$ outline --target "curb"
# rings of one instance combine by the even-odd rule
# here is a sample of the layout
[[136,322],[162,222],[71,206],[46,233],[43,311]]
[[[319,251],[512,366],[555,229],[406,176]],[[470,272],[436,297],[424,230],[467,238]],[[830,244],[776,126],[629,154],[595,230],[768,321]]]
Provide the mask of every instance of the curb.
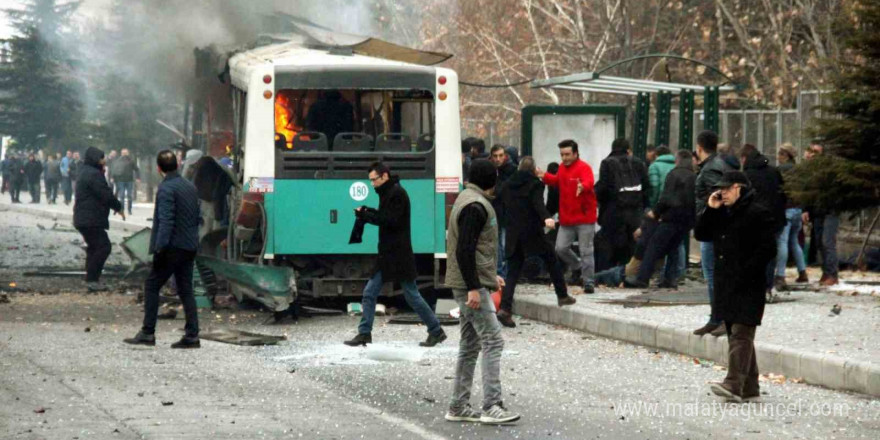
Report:
[[[617,316],[594,310],[557,307],[554,300],[543,301],[538,297],[526,296],[517,299],[514,305],[514,313],[530,319],[583,331],[612,339],[664,350],[713,361],[720,365],[727,365],[728,338],[717,338],[710,335],[700,336],[693,335],[691,331],[637,318]],[[755,347],[759,368],[762,372],[778,374],[793,378],[802,378],[807,383],[837,390],[853,391],[873,396],[880,396],[880,364],[847,359],[837,356],[786,348],[778,345],[756,342]]]
[[[10,211],[34,215],[39,217],[52,219],[56,221],[66,221],[72,223],[73,216],[72,212],[68,213],[48,211],[33,207],[16,204],[0,204],[0,210],[4,209]],[[149,228],[151,225],[140,224],[133,221],[122,221],[121,219],[109,218],[110,229],[115,230],[120,230],[132,233],[137,232],[145,228]]]

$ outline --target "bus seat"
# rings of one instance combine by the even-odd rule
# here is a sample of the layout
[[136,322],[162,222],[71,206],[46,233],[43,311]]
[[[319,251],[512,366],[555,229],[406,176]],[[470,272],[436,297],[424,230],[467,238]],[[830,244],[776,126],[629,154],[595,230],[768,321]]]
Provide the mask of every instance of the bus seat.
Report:
[[373,142],[373,138],[368,134],[360,132],[343,132],[336,135],[333,141],[333,151],[342,152],[363,152],[372,151]]
[[434,146],[434,135],[431,133],[422,133],[417,139],[417,152],[423,152],[430,151]]
[[299,132],[294,137],[292,142],[293,150],[296,151],[312,151],[325,152],[329,150],[327,138],[322,132]]
[[409,135],[402,133],[383,133],[378,136],[376,140],[376,146],[375,150],[378,152],[412,152],[412,143],[411,138]]

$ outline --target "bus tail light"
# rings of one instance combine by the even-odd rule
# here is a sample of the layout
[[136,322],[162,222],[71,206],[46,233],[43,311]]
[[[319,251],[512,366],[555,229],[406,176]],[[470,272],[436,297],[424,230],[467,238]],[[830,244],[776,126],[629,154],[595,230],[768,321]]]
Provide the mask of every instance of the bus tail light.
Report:
[[448,230],[449,226],[449,222],[454,203],[459,195],[459,192],[453,193],[445,193],[445,213],[446,229]]

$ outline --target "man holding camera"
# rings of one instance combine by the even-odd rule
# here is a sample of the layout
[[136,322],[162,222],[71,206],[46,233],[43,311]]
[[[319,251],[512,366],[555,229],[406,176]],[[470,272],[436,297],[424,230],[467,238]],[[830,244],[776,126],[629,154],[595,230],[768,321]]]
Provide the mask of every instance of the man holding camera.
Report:
[[740,171],[727,171],[713,187],[714,191],[709,197],[706,204],[698,211],[695,236],[699,241],[710,242],[714,245],[714,289],[716,312],[724,324],[729,341],[729,357],[727,377],[720,383],[713,383],[710,388],[713,393],[733,401],[739,402],[760,396],[758,381],[759,375],[754,346],[756,327],[761,324],[766,299],[765,290],[767,265],[776,255],[774,219],[766,207],[756,202],[755,193],[746,175]]

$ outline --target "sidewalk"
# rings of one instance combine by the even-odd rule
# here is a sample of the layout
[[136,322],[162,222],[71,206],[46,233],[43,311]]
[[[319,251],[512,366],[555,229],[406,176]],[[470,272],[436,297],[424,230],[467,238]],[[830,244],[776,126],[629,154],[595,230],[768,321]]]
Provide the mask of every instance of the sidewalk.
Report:
[[[73,208],[73,202],[67,206],[61,200],[57,204],[49,205],[43,197],[40,204],[31,204],[29,195],[22,192],[22,203],[13,205],[7,192],[0,197],[0,209],[31,214],[52,219],[64,226],[72,226]],[[153,204],[141,203],[135,203],[132,210],[134,215],[127,216],[125,221],[111,212],[109,217],[110,229],[132,233],[152,226]]]
[[[880,286],[843,284],[832,289],[824,289],[817,292],[792,292],[789,298],[795,301],[767,304],[762,324],[756,333],[756,348],[761,374],[771,373],[834,389],[854,391],[880,397],[880,338],[876,337],[880,329]],[[610,338],[679,353],[725,365],[727,361],[727,337],[693,336],[692,331],[705,323],[709,312],[709,305],[627,307],[601,302],[641,293],[641,290],[599,288],[595,295],[576,295],[578,304],[560,309],[550,287],[541,285],[523,285],[517,291],[514,312],[527,318],[580,330]],[[843,272],[840,279],[849,280],[863,278],[861,274]],[[830,312],[834,305],[840,305],[842,309],[839,315]],[[868,280],[878,281],[880,276],[868,275]],[[811,273],[811,279],[818,279],[818,274]]]

